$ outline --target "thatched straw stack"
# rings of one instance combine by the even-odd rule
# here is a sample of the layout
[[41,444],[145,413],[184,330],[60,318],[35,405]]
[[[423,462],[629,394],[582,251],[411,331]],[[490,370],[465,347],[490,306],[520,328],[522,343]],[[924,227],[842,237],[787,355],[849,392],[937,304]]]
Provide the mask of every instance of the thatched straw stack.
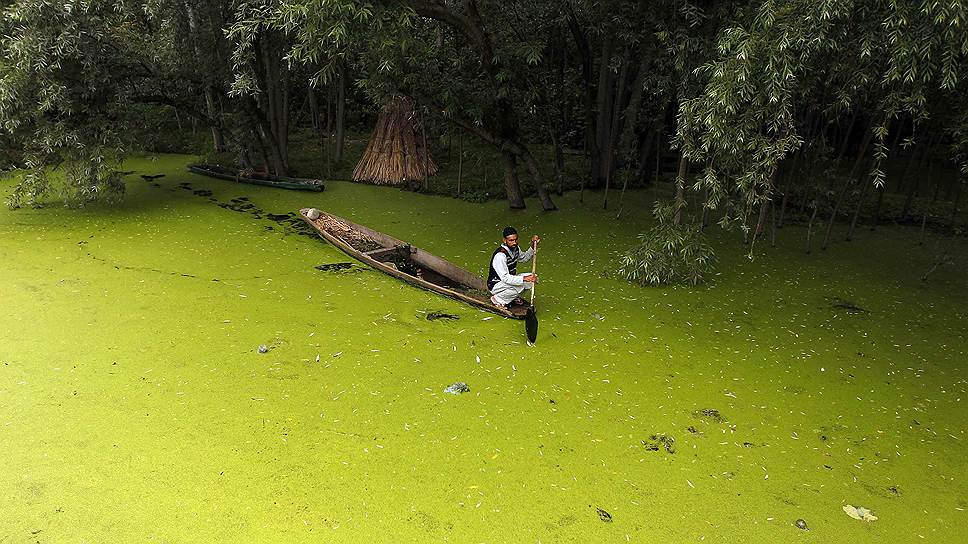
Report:
[[353,172],[353,180],[385,185],[400,185],[410,181],[423,180],[427,174],[434,175],[438,172],[438,166],[429,153],[421,131],[420,121],[414,111],[412,101],[405,97],[397,97],[392,100],[380,115],[365,152]]

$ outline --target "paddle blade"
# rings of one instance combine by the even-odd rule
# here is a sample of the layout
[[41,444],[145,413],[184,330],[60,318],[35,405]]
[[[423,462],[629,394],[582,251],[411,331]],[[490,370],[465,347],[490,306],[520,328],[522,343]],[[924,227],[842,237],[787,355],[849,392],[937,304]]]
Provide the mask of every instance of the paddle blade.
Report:
[[534,344],[536,341],[538,330],[538,321],[534,307],[532,306],[528,308],[525,321],[527,338],[530,344]]

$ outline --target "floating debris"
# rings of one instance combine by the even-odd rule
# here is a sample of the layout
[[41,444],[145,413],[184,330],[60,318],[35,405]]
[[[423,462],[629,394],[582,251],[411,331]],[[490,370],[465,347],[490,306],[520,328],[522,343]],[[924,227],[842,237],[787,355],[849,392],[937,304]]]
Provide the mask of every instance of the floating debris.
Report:
[[843,507],[844,512],[849,516],[855,519],[869,522],[876,521],[878,518],[869,510],[863,507],[855,507],[848,504]]
[[808,531],[809,529],[805,521],[801,518],[802,519],[797,519],[795,522],[795,526],[800,529],[803,530]]
[[426,319],[429,321],[444,319],[456,320],[459,319],[459,315],[450,314],[442,312],[432,311],[426,315]]
[[453,394],[457,395],[471,391],[469,387],[466,383],[462,382],[455,382],[449,386],[443,392]]
[[837,297],[828,297],[833,308],[845,310],[849,313],[870,313],[870,311],[864,308],[858,306],[847,300]]
[[354,265],[353,263],[345,262],[335,263],[323,264],[315,266],[314,268],[321,271],[328,272],[337,272],[346,270],[353,269]]
[[608,523],[612,522],[612,516],[608,512],[601,508],[597,508],[597,513],[600,519],[604,522]]
[[647,440],[642,442],[647,451],[658,451],[663,447],[668,453],[673,454],[676,452],[675,443],[675,439],[662,433],[650,435],[648,442]]
[[725,420],[722,416],[718,410],[706,408],[693,412],[693,416],[698,419],[710,421],[717,423],[721,423]]
[[263,344],[258,347],[258,352],[261,353],[266,353],[269,351],[269,347],[268,346]]

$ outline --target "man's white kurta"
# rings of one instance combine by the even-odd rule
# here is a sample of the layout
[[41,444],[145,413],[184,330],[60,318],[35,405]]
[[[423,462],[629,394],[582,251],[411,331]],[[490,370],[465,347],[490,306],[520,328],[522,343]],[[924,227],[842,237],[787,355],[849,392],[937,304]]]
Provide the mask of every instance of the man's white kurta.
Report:
[[[524,276],[531,273],[523,274],[510,274],[508,269],[507,256],[504,252],[497,252],[494,256],[491,264],[498,276],[499,280],[490,291],[494,295],[493,301],[505,306],[509,304],[516,298],[526,289],[530,289],[534,283],[524,281]],[[534,253],[533,248],[529,248],[527,251],[520,253],[517,263],[528,261],[533,257]],[[510,248],[504,245],[505,248],[510,252]]]

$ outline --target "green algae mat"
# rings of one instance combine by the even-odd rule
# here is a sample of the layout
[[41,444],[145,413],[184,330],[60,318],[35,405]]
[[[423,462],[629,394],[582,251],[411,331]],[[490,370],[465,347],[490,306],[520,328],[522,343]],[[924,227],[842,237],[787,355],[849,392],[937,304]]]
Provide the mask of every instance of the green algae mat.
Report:
[[[958,238],[917,245],[917,231],[885,227],[811,255],[802,254],[803,229],[783,228],[775,249],[760,241],[751,260],[733,235],[710,229],[720,260],[709,285],[696,288],[640,288],[614,278],[616,259],[648,225],[651,191],[628,194],[623,222],[600,210],[600,194],[565,195],[557,213],[507,211],[503,202],[477,204],[334,181],[320,195],[282,191],[202,178],[184,170],[191,157],[163,156],[131,161],[124,204],[83,209],[0,210],[0,543],[119,542],[650,542],[965,542],[968,538],[966,243]],[[538,345],[527,347],[522,325],[410,286],[360,265],[300,226],[294,212],[310,205],[418,244],[468,269],[482,271],[506,223],[541,236]],[[941,243],[955,259],[921,283]],[[849,517],[844,506],[864,507],[879,519],[868,523]],[[464,381],[471,390],[456,396],[443,390]],[[10,194],[12,181],[0,181],[0,198]],[[139,175],[166,174],[150,182]]]

